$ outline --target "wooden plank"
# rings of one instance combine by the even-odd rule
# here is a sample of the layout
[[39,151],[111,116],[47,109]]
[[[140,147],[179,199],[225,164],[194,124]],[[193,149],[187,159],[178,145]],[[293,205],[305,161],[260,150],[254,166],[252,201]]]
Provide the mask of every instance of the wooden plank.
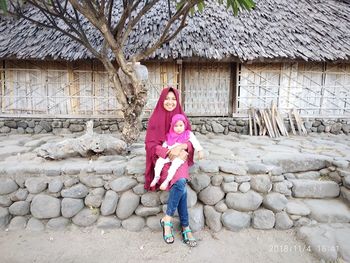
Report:
[[253,131],[252,122],[252,118],[251,109],[248,109],[248,116],[249,128],[249,132],[250,136],[253,136]]
[[290,122],[291,128],[293,135],[296,135],[296,132],[292,118],[292,111],[291,109],[288,113],[289,118]]
[[5,109],[5,97],[4,99],[5,93],[5,67],[6,69],[5,65],[5,61],[1,61],[1,70],[0,74],[1,73],[0,77],[1,85],[1,113],[4,113]]
[[253,121],[253,125],[254,135],[257,136],[258,134],[257,122],[255,116],[256,118],[256,112],[254,108],[251,108]]

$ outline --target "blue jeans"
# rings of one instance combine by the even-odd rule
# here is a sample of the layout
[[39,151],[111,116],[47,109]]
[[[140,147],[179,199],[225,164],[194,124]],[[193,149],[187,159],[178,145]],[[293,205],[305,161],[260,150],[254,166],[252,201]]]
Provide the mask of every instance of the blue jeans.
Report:
[[187,181],[185,178],[181,178],[174,184],[172,186],[170,190],[168,201],[166,214],[169,216],[173,217],[177,207],[180,220],[181,226],[185,227],[189,226],[189,222],[187,206],[187,192],[186,185]]

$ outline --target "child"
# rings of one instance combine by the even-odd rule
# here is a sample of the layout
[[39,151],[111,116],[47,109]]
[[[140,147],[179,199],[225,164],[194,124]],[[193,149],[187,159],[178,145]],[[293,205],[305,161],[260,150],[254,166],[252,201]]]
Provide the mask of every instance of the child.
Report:
[[[204,155],[202,146],[200,144],[193,133],[189,130],[186,129],[186,118],[181,114],[175,114],[172,119],[170,129],[167,135],[167,139],[162,146],[168,148],[169,150],[175,147],[180,144],[185,143],[189,141],[191,142],[194,148],[198,153],[198,158],[202,159]],[[165,190],[175,174],[177,169],[185,162],[179,158],[175,158],[172,162],[170,168],[169,168],[167,177],[164,181],[160,187],[161,190]],[[160,174],[164,165],[167,163],[171,162],[169,158],[164,159],[160,157],[156,160],[154,171],[155,175],[153,180],[150,186],[153,187],[156,185],[160,178]]]

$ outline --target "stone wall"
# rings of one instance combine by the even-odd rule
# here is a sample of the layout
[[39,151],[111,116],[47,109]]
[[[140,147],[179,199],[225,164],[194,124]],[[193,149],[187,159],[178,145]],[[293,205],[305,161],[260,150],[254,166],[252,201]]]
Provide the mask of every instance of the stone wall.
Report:
[[[350,205],[350,176],[349,163],[344,161],[322,162],[322,169],[300,172],[288,172],[275,165],[255,164],[247,167],[227,163],[214,166],[212,162],[203,160],[191,168],[191,179],[188,185],[188,203],[191,227],[195,231],[202,229],[205,225],[215,232],[223,228],[236,231],[249,227],[260,229],[288,229],[294,226],[310,225],[319,222],[350,222],[350,215],[345,205],[336,198],[340,195]],[[166,209],[168,191],[146,192],[143,187],[144,179],[142,169],[134,170],[130,168],[110,174],[88,174],[52,176],[30,176],[8,175],[0,177],[0,228],[12,230],[20,230],[25,228],[31,230],[56,229],[64,229],[71,224],[84,227],[94,225],[100,228],[117,228],[122,227],[130,231],[139,231],[146,226],[153,230],[160,230],[159,221]],[[329,211],[329,206],[334,209],[335,214]],[[179,224],[177,217],[174,223]],[[143,167],[133,165],[129,167]]]
[[[82,132],[85,128],[85,124],[88,119],[45,119],[23,118],[0,118],[0,134],[15,133],[23,134],[25,133],[29,134],[52,133],[56,134],[63,133],[69,133]],[[211,133],[222,134],[226,134],[233,132],[243,134],[248,134],[248,121],[246,118],[220,117],[192,117],[190,120],[192,124],[192,129],[203,134]],[[350,119],[319,119],[309,119],[305,120],[304,124],[308,132],[315,132],[319,133],[323,132],[337,134],[349,134],[350,130]],[[94,130],[99,133],[114,133],[122,130],[123,126],[123,121],[120,119],[94,119]],[[285,124],[288,131],[291,132],[289,121],[285,120]],[[143,129],[147,128],[147,120],[143,120]]]

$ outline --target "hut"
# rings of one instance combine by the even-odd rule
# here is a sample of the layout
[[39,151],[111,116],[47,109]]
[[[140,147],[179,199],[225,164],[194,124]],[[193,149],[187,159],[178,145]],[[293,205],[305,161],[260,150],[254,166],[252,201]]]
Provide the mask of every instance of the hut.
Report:
[[[215,1],[208,1],[204,12],[189,17],[187,27],[173,40],[159,49],[142,63],[148,67],[149,73],[148,85],[149,89],[148,100],[143,116],[147,119],[163,86],[171,85],[179,89],[185,111],[190,116],[196,130],[205,133],[209,131],[228,133],[230,131],[247,133],[247,112],[250,107],[267,108],[274,102],[281,113],[286,113],[294,107],[306,121],[306,128],[310,131],[341,133],[349,133],[350,100],[350,2],[345,0],[257,0],[255,9],[250,12],[241,12],[237,18]],[[103,66],[82,46],[58,32],[40,27],[24,20],[12,20],[0,18],[0,132],[4,133],[13,130],[24,133],[44,132],[65,128],[75,131],[84,129],[79,125],[87,118],[97,119],[102,129],[113,131],[120,128],[118,117],[120,111],[114,90],[110,86]],[[161,1],[143,19],[132,33],[124,50],[129,55],[148,46],[158,33],[158,25],[167,19],[167,1]],[[96,38],[94,44],[99,45],[100,39]],[[32,16],[41,16],[34,12]],[[89,34],[93,38],[93,29]]]

